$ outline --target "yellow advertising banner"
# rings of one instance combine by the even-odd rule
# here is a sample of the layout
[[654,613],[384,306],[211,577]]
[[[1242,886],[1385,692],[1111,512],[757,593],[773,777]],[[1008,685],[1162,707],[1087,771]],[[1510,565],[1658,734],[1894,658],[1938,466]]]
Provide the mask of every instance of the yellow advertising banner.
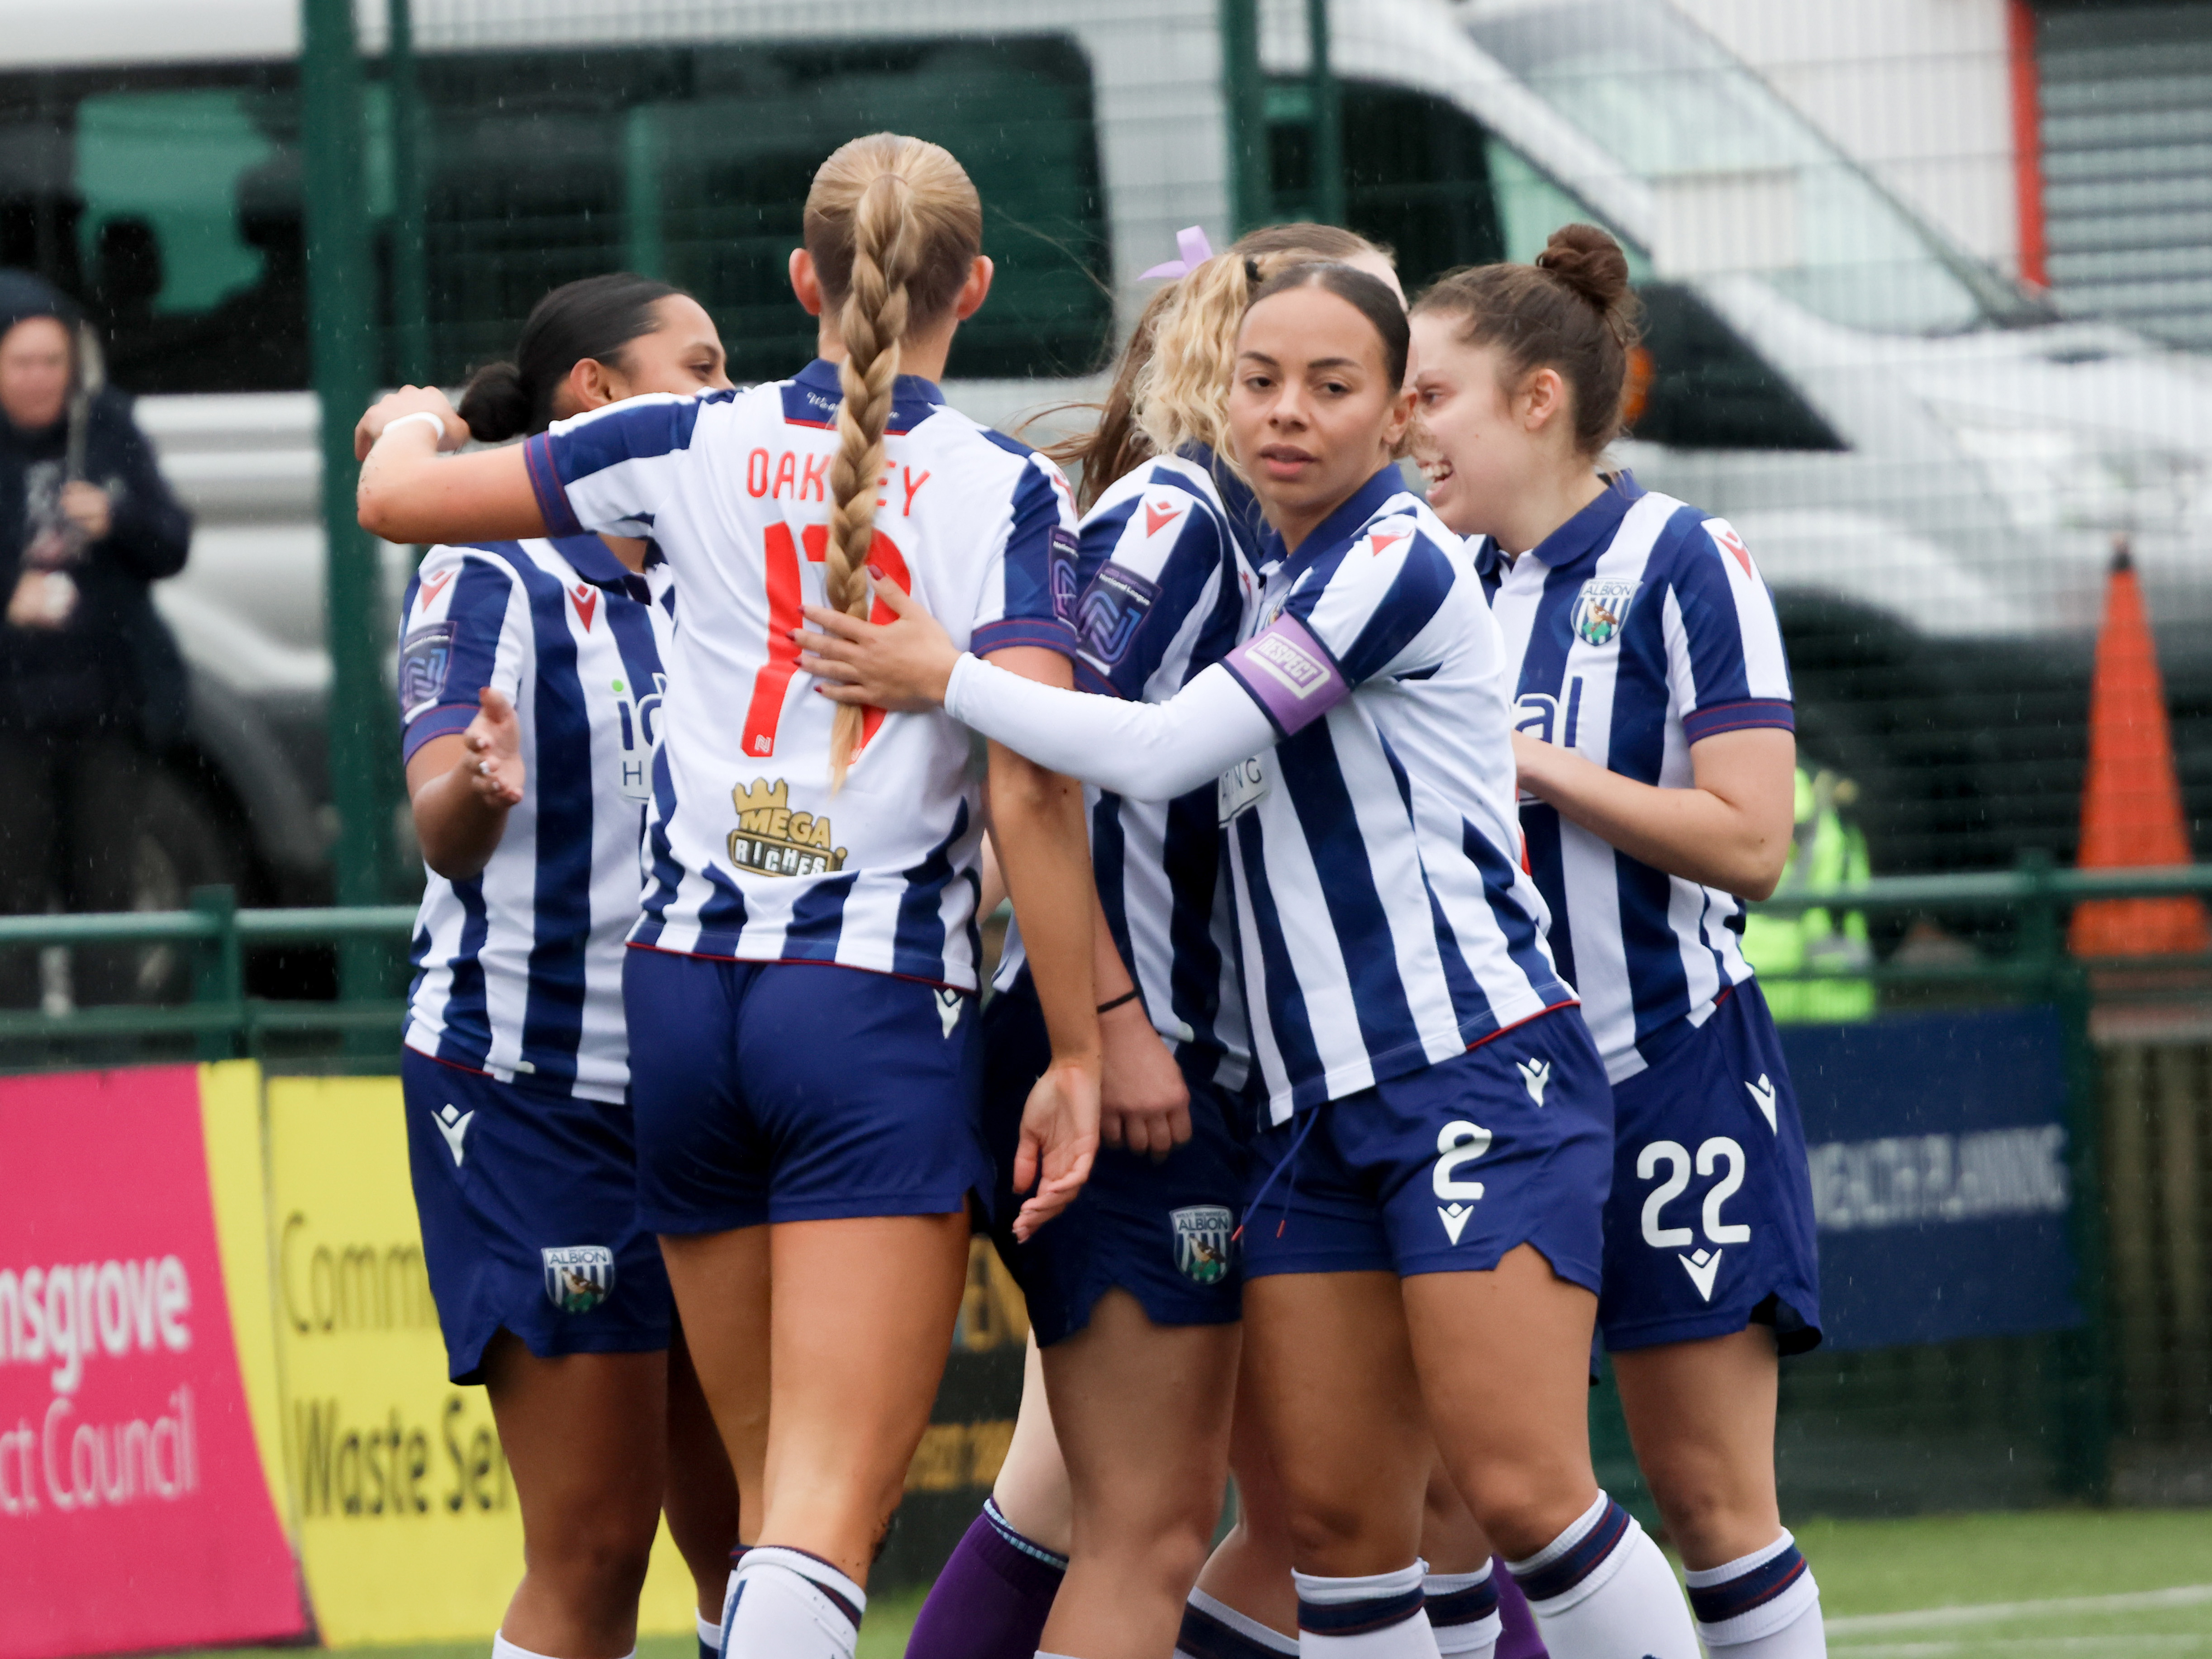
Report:
[[[307,1583],[323,1641],[332,1646],[483,1638],[495,1630],[522,1571],[521,1528],[512,1482],[483,1389],[450,1385],[411,1196],[400,1085],[397,1079],[276,1078],[266,1082],[270,1241],[283,1398],[283,1464]],[[641,1607],[641,1632],[689,1634],[693,1627],[692,1583],[663,1522]]]

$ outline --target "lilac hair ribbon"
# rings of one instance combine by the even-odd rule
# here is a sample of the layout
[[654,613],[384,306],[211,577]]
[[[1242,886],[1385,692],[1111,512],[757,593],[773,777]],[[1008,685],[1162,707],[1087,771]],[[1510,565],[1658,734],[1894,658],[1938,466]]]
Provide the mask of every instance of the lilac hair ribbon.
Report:
[[1212,251],[1202,227],[1194,226],[1178,231],[1176,239],[1180,258],[1157,264],[1140,274],[1139,280],[1181,278],[1212,257]]

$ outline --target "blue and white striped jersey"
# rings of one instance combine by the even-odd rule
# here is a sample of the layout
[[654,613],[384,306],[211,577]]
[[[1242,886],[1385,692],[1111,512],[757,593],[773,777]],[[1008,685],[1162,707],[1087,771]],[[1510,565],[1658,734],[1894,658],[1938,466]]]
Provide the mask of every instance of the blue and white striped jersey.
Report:
[[[1194,676],[1224,658],[1243,635],[1259,592],[1249,556],[1265,529],[1249,487],[1200,447],[1186,456],[1158,459],[1132,470],[1104,491],[1081,523],[1075,681],[1078,690],[1152,702],[1167,702]],[[1237,971],[1231,889],[1224,867],[1214,785],[1169,801],[1139,801],[1085,787],[1097,886],[1109,929],[1157,1028],[1185,1066],[1234,1091],[1249,1080],[1251,1044]],[[1011,927],[999,983],[1005,986],[1022,963],[1018,939]]]
[[[977,984],[981,797],[967,732],[944,714],[867,714],[865,739],[841,792],[830,793],[830,751],[835,708],[797,667],[802,604],[822,602],[839,386],[836,366],[818,360],[789,381],[690,398],[641,397],[560,423],[527,443],[525,453],[549,527],[652,537],[678,589],[659,759],[647,832],[648,883],[633,943],[722,958],[830,962],[973,990]],[[1073,655],[1073,634],[1060,611],[1075,594],[1076,530],[1072,494],[1052,463],[945,405],[933,384],[902,376],[889,428],[872,562],[925,605],[959,642],[980,653],[1029,644]]]
[[641,817],[649,791],[663,676],[646,583],[623,566],[596,536],[432,548],[407,590],[400,632],[398,689],[408,757],[436,736],[463,732],[477,712],[479,690],[495,686],[515,704],[526,787],[484,871],[465,881],[428,873],[410,952],[416,968],[404,1041],[420,1053],[512,1082],[605,1102],[627,1099],[628,1049],[621,985],[623,942],[638,914]]
[[[1773,601],[1741,540],[1726,522],[1638,485],[1623,471],[1599,497],[1510,566],[1486,542],[1474,547],[1516,677],[1516,727],[1647,785],[1682,788],[1693,781],[1690,745],[1716,733],[1756,727],[1793,728],[1792,688]],[[1532,799],[1521,809],[1531,867],[1554,918],[1551,944],[1561,969],[1582,995],[1584,1014],[1615,1083],[1640,1072],[1711,1014],[1717,996],[1753,976],[1738,944],[1746,908],[1740,899],[1649,866]]]
[[1288,556],[1271,533],[1258,631],[1223,662],[1284,736],[1278,746],[1234,768],[1220,780],[1218,810],[1235,847],[1238,920],[1255,1044],[1275,1119],[1446,1060],[1503,1029],[1574,1000],[1545,946],[1545,902],[1522,866],[1506,672],[1497,627],[1468,551],[1389,467],[1377,473]]

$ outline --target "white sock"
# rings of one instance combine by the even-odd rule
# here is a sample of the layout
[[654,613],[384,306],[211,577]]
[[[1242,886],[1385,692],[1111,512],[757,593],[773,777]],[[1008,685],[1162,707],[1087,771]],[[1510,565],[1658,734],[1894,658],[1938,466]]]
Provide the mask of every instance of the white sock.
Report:
[[1462,1659],[1492,1659],[1503,1630],[1492,1564],[1487,1561],[1478,1572],[1461,1574],[1428,1573],[1425,1582],[1425,1610],[1440,1655]]
[[1425,1564],[1419,1559],[1395,1572],[1355,1577],[1322,1577],[1293,1571],[1299,1607],[1299,1654],[1302,1659],[1437,1659],[1438,1649],[1423,1611]]
[[1817,1585],[1790,1533],[1785,1530],[1767,1547],[1716,1568],[1692,1571],[1686,1574],[1698,1636],[1709,1650],[1726,1650],[1729,1659],[1824,1659],[1826,1652]]
[[[495,1632],[492,1647],[493,1659],[547,1659],[547,1656],[536,1654],[508,1641],[501,1632]],[[630,1659],[635,1659],[634,1649]]]
[[1528,1598],[1543,1641],[1555,1659],[1617,1659],[1623,1655],[1648,1659],[1701,1659],[1683,1595],[1662,1553],[1625,1510],[1601,1491],[1588,1511],[1535,1556],[1506,1564]]
[[1294,1659],[1300,1650],[1297,1638],[1286,1637],[1194,1587],[1188,1598],[1175,1659]]
[[733,1571],[722,1628],[722,1650],[726,1659],[853,1659],[867,1597],[859,1585],[829,1564],[805,1552],[783,1547],[757,1546],[747,1550]]
[[[719,1623],[709,1620],[702,1613],[695,1613],[697,1638],[705,1648],[720,1652],[721,1640],[721,1630]],[[726,1610],[726,1593],[725,1605]]]

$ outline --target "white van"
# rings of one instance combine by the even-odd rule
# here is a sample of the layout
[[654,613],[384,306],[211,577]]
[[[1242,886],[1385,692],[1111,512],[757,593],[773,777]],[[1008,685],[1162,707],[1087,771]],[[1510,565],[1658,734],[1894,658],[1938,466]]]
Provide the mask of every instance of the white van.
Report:
[[[2212,381],[2203,364],[2106,325],[2067,323],[1948,247],[1662,0],[1335,0],[1334,64],[1342,80],[1350,222],[1396,247],[1407,276],[1535,251],[1559,222],[1595,217],[1628,241],[1650,317],[1638,422],[1620,455],[1645,480],[1733,518],[1781,595],[1797,662],[1807,745],[1867,784],[1877,861],[1889,870],[2006,861],[2021,844],[2070,845],[2088,637],[2116,532],[2129,535],[2188,685],[2186,648],[2212,617]],[[811,329],[782,287],[806,179],[823,154],[854,132],[896,126],[946,142],[977,179],[1001,282],[952,359],[955,400],[995,421],[1083,393],[1182,225],[1227,241],[1231,216],[1218,5],[1210,0],[415,0],[425,133],[432,368],[447,380],[508,349],[531,302],[559,281],[620,266],[653,270],[696,291],[718,319],[740,379],[787,374],[811,349]],[[0,263],[40,269],[89,301],[112,335],[112,362],[200,523],[191,566],[158,593],[195,672],[194,763],[209,811],[249,826],[261,892],[303,896],[323,884],[329,835],[319,722],[326,680],[300,218],[295,0],[0,0]],[[1308,187],[1301,0],[1266,0],[1263,33],[1277,217],[1298,215]],[[388,104],[371,63],[369,209],[389,232]],[[381,5],[363,0],[369,51],[380,53]]]

